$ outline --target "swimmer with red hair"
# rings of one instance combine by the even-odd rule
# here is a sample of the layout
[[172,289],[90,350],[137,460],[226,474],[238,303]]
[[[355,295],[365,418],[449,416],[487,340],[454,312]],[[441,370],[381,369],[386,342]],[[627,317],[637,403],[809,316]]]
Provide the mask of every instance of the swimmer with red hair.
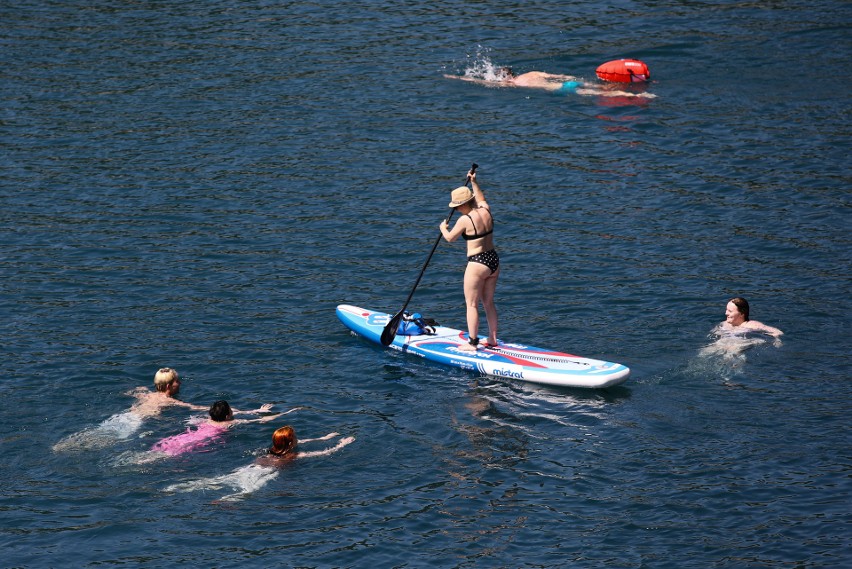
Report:
[[268,449],[267,454],[257,460],[257,464],[265,466],[278,466],[284,460],[328,455],[341,449],[355,440],[352,436],[342,438],[335,446],[318,451],[296,451],[298,444],[320,441],[325,441],[341,435],[335,431],[320,438],[297,440],[295,429],[288,425],[279,428],[272,434],[272,446]]
[[233,489],[237,492],[220,497],[217,501],[230,501],[239,500],[258,490],[272,480],[279,476],[281,468],[294,459],[329,455],[341,449],[354,441],[355,437],[350,436],[341,438],[336,445],[322,450],[305,452],[296,450],[299,444],[328,440],[341,435],[334,432],[319,438],[298,440],[294,428],[288,425],[277,429],[272,436],[272,444],[263,456],[259,457],[252,463],[238,468],[227,474],[210,478],[202,478],[170,485],[164,489],[168,492],[185,492],[199,490],[211,490],[226,487]]

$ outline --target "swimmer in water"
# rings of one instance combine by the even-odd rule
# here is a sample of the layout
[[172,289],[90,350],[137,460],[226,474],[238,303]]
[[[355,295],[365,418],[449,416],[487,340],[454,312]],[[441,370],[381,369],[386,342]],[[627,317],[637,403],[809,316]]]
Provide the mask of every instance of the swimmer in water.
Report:
[[354,441],[354,437],[342,437],[336,445],[317,451],[296,451],[297,444],[328,440],[341,435],[334,432],[319,438],[297,440],[295,430],[290,425],[277,429],[272,436],[272,445],[263,456],[258,458],[254,463],[240,467],[228,474],[211,478],[204,478],[171,485],[164,489],[169,492],[219,489],[226,486],[238,492],[221,497],[219,501],[231,501],[240,499],[259,489],[271,480],[277,477],[281,468],[294,459],[328,455],[341,449]]
[[[109,446],[120,440],[128,439],[139,431],[145,419],[159,416],[164,409],[171,406],[177,406],[196,411],[205,411],[207,407],[193,404],[177,399],[181,384],[180,377],[177,371],[171,368],[166,367],[158,370],[154,377],[154,391],[139,386],[126,394],[137,398],[129,410],[110,417],[97,426],[88,428],[68,436],[57,443],[52,447],[54,451],[96,449]],[[270,411],[272,404],[264,404],[259,409],[251,411],[240,411],[233,408],[233,413],[242,413],[255,414]]]
[[[176,398],[181,385],[180,377],[176,370],[169,368],[161,368],[155,375],[154,381],[155,391],[149,391],[143,387],[137,388],[128,393],[137,399],[129,411],[143,418],[158,416],[164,408],[171,406],[179,406],[200,411],[207,410],[207,407],[182,401]],[[272,408],[272,404],[264,404],[258,409],[249,411],[231,410],[236,414],[254,414],[266,412]]]
[[718,329],[725,332],[753,331],[763,333],[778,338],[784,334],[780,329],[750,319],[749,314],[750,310],[749,305],[746,299],[741,297],[734,297],[727,303],[725,313],[725,321],[719,324]]
[[766,339],[761,337],[749,336],[749,332],[755,332],[759,335],[767,335],[774,338],[773,346],[778,347],[782,345],[780,338],[784,333],[779,329],[750,319],[750,309],[747,300],[741,297],[736,297],[729,300],[725,310],[725,320],[716,326],[711,332],[711,336],[716,338],[715,342],[702,349],[700,353],[706,356],[721,355],[727,358],[738,357],[751,347],[766,344]]
[[137,399],[129,410],[110,417],[97,426],[88,428],[68,436],[52,446],[54,451],[91,449],[103,448],[111,445],[120,440],[128,439],[140,429],[144,420],[160,415],[163,409],[170,406],[180,406],[194,410],[204,410],[204,407],[181,401],[176,398],[181,384],[179,375],[176,370],[166,367],[158,370],[154,377],[155,390],[151,391],[144,387],[138,387],[126,393]]
[[256,464],[264,466],[280,466],[283,460],[294,458],[304,458],[328,455],[340,449],[354,441],[354,437],[343,437],[335,446],[319,451],[295,451],[299,443],[305,443],[328,440],[341,435],[339,433],[333,432],[319,438],[297,440],[294,428],[288,425],[277,429],[272,436],[272,445],[268,450],[266,455],[257,459]]
[[[175,456],[195,450],[205,445],[211,440],[222,434],[231,427],[238,424],[257,422],[267,422],[282,415],[283,413],[268,415],[254,419],[234,419],[233,411],[227,401],[220,400],[213,403],[209,410],[209,420],[201,423],[194,429],[190,428],[184,433],[165,438],[154,444],[150,449],[155,453],[162,453],[169,456]],[[291,409],[288,413],[296,409]]]
[[554,74],[538,71],[532,71],[518,75],[515,74],[511,67],[501,67],[498,73],[498,77],[494,79],[485,79],[468,76],[444,75],[445,78],[456,79],[496,87],[523,87],[544,90],[556,93],[607,96],[654,98],[657,96],[649,93],[633,93],[625,91],[605,88],[604,86],[583,81],[576,77],[568,75]]
[[179,406],[195,410],[206,410],[203,406],[196,405],[177,399],[181,384],[180,376],[177,371],[171,368],[166,367],[158,370],[155,375],[154,380],[155,391],[150,391],[143,387],[137,388],[127,393],[137,398],[129,412],[137,415],[142,418],[149,418],[159,415],[164,408],[171,406]]

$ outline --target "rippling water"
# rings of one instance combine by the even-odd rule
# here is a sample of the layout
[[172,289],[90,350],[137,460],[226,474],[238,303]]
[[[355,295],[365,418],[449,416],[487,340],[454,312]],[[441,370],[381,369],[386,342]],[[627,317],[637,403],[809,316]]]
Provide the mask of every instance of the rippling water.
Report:
[[[2,351],[5,367],[1,513],[4,567],[210,566],[393,567],[843,567],[850,563],[850,207],[849,2],[463,2],[357,1],[180,3],[24,1],[0,6],[0,146]],[[494,210],[503,271],[498,292],[502,337],[624,363],[634,371],[626,385],[602,391],[556,389],[479,377],[378,349],[348,334],[333,314],[339,302],[396,312],[404,301],[446,214],[447,197],[473,161]],[[187,428],[188,411],[173,408],[138,425],[123,421],[133,387],[148,386],[160,366],[175,366],[183,375],[182,399],[204,405],[224,397],[239,409],[302,407],[282,421],[238,425],[202,451],[142,465],[123,459]],[[471,85],[441,76],[494,65],[573,74],[592,81],[597,64],[621,57],[639,57],[652,69],[651,100],[573,96]],[[441,244],[411,305],[447,325],[462,325],[461,246]],[[759,342],[734,354],[708,353],[709,333],[735,294],[749,298],[754,318],[785,330],[782,346]],[[356,441],[329,456],[302,458],[272,472],[250,467],[284,421],[308,439],[335,431]],[[99,448],[51,450],[58,442],[97,429],[113,438]]]

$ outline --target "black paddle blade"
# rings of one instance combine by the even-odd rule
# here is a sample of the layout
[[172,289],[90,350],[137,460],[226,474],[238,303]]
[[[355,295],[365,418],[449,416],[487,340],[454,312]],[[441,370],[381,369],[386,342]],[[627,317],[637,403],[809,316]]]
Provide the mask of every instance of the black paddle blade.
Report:
[[395,337],[401,320],[403,316],[403,311],[400,311],[394,316],[392,318],[383,330],[380,340],[382,345],[387,346],[393,343]]

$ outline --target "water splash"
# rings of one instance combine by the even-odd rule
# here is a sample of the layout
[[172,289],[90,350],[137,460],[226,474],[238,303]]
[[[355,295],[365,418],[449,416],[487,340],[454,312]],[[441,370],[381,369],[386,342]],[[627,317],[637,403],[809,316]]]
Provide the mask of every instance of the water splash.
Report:
[[200,490],[216,490],[224,488],[228,488],[238,491],[219,498],[220,501],[233,501],[238,500],[258,490],[279,475],[277,468],[251,464],[236,469],[228,474],[216,477],[198,479],[167,486],[164,490],[168,492],[190,492]]
[[773,340],[771,345],[778,347],[782,345],[780,340],[755,331],[741,332],[724,331],[721,327],[715,327],[710,334],[711,343],[700,349],[696,357],[691,360],[687,370],[697,375],[719,377],[726,381],[730,381],[743,373],[743,369],[747,361],[747,352],[755,348],[770,345],[770,340]]
[[494,63],[491,58],[491,49],[478,45],[475,55],[468,55],[466,65],[463,71],[463,76],[473,78],[491,81],[499,81],[503,79],[504,73],[501,66]]
[[708,357],[717,357],[725,359],[731,359],[744,358],[744,353],[757,346],[765,345],[772,339],[772,346],[779,347],[783,344],[780,339],[766,334],[761,331],[748,329],[740,330],[730,330],[725,328],[720,324],[709,333],[709,338],[713,341],[699,352],[701,356]]
[[112,466],[121,468],[145,465],[164,460],[171,457],[167,454],[162,452],[148,451],[126,451],[117,455],[111,462]]
[[52,448],[54,452],[101,449],[114,444],[119,441],[128,439],[141,428],[144,419],[139,415],[132,412],[124,412],[110,417],[97,426],[88,428],[68,436],[56,443]]

